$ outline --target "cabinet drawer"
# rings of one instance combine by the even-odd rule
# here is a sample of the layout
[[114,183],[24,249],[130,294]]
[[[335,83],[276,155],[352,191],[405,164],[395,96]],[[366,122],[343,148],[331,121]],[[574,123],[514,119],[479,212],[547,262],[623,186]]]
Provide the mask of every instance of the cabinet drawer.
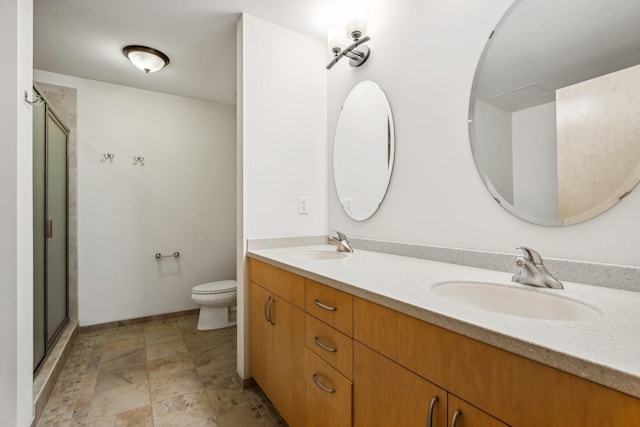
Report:
[[344,292],[337,290],[306,278],[306,311],[315,317],[332,326],[349,336],[353,336],[353,296]]
[[250,280],[297,306],[304,309],[304,303],[305,287],[304,278],[295,274],[286,271],[257,260],[249,258],[249,268]]
[[352,423],[352,383],[329,365],[309,350],[305,348],[305,372],[306,394],[306,427],[350,427]]
[[306,347],[337,370],[349,380],[353,380],[353,339],[343,334],[334,328],[307,314],[306,317]]

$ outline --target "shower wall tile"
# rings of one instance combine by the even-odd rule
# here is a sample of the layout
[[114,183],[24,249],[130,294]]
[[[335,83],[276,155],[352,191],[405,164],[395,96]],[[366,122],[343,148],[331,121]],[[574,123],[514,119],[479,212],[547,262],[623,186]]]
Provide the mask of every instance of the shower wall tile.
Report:
[[77,194],[78,190],[77,177],[77,167],[73,168],[69,167],[68,174],[68,188],[69,194]]

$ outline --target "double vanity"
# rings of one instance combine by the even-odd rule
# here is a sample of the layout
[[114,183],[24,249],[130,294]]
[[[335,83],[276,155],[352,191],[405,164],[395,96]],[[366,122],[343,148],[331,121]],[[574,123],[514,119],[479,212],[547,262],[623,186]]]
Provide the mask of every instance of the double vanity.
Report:
[[528,426],[601,426],[640,425],[640,343],[638,339],[640,294],[566,282],[563,289],[544,289],[513,283],[508,273],[360,250],[348,254],[337,252],[334,245],[309,246],[250,250],[250,351],[252,375],[290,426]]

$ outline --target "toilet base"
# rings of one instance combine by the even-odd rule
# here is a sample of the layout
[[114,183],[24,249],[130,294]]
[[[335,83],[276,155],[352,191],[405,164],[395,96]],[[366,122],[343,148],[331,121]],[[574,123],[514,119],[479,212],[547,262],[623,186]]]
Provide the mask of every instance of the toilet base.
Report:
[[235,311],[236,307],[229,307],[225,306],[221,307],[206,307],[202,306],[200,311],[197,328],[199,330],[212,330],[235,326],[237,322],[236,320]]

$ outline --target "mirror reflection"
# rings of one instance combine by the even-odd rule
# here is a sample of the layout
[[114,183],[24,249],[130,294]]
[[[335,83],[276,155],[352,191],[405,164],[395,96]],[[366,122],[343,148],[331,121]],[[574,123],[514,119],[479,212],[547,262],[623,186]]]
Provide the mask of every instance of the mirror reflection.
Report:
[[389,103],[383,91],[374,81],[363,81],[356,85],[349,94],[343,105],[338,121],[334,140],[333,161],[333,168],[336,191],[344,211],[352,218],[359,221],[368,219],[375,213],[385,197],[393,168],[394,152],[394,133],[393,120]]
[[522,219],[538,224],[559,226],[579,223],[602,213],[630,192],[640,179],[640,34],[638,27],[640,16],[640,2],[623,0],[519,0],[506,13],[488,42],[477,69],[470,101],[470,138],[475,161],[482,178],[493,197],[505,208]]

